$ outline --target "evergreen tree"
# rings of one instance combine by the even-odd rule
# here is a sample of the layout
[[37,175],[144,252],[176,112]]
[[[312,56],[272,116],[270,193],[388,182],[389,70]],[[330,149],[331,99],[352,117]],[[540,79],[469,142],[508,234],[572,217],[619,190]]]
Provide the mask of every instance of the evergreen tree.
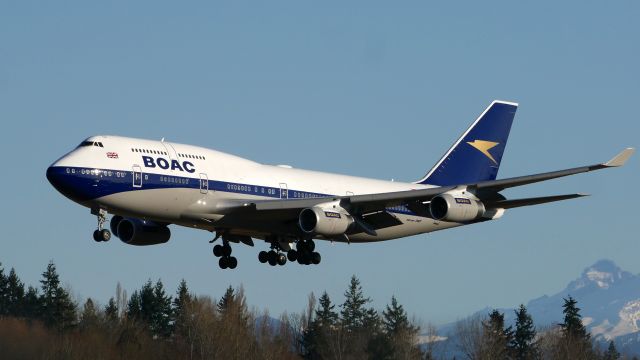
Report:
[[192,301],[192,295],[189,293],[186,281],[182,279],[179,285],[176,296],[173,301],[173,313],[175,321],[175,325],[176,329],[181,328],[185,322],[185,319],[187,308]]
[[333,305],[326,291],[320,297],[318,306],[314,313],[314,315],[308,326],[304,331],[302,337],[303,357],[307,359],[321,359],[328,351],[330,338],[335,331],[335,327],[338,321],[338,314],[334,311],[335,305]]
[[613,340],[611,340],[608,347],[607,351],[604,353],[603,358],[605,360],[616,360],[620,359],[621,354],[616,350],[615,344]]
[[139,291],[137,290],[132,294],[127,306],[127,316],[132,320],[142,322],[150,330],[152,334],[167,337],[172,333],[172,328],[171,323],[172,317],[171,298],[165,294],[164,288],[161,280],[158,280],[154,286],[150,279],[143,286]]
[[4,270],[0,262],[0,316],[5,316],[9,314],[8,284],[8,280],[5,274],[4,275]]
[[92,299],[88,298],[85,303],[82,311],[80,315],[80,328],[85,329],[91,328],[97,326],[99,323],[99,314]]
[[29,286],[24,298],[22,306],[22,312],[25,317],[29,319],[36,319],[40,318],[42,311],[42,301],[37,289],[31,286]]
[[218,300],[217,307],[217,311],[221,314],[223,315],[228,312],[228,311],[232,306],[235,301],[235,294],[234,289],[230,286],[226,289],[225,293],[219,301]]
[[513,334],[511,327],[505,328],[504,316],[505,315],[494,309],[489,315],[489,318],[482,323],[483,329],[483,348],[482,350],[483,358],[492,359],[510,359],[510,343],[512,342]]
[[416,344],[416,340],[419,333],[419,327],[412,325],[409,320],[407,314],[402,305],[399,304],[395,296],[392,295],[391,304],[388,304],[382,314],[382,319],[383,329],[386,341],[386,346],[391,349],[390,356],[393,358],[403,358],[407,359],[414,358],[420,358],[421,353],[419,348]]
[[130,298],[127,303],[127,307],[126,316],[128,320],[135,321],[142,321],[141,297],[139,293],[136,289],[132,294]]
[[151,317],[151,328],[154,334],[160,335],[168,338],[172,333],[173,329],[172,322],[172,318],[171,297],[166,294],[161,280],[158,280],[155,285],[153,291],[153,301]]
[[118,317],[119,311],[117,304],[114,298],[112,297],[111,297],[108,302],[104,309],[105,319],[108,323],[113,324],[117,323],[119,319]]
[[372,301],[369,298],[364,296],[360,282],[354,274],[351,278],[349,286],[344,294],[345,298],[345,302],[342,304],[341,317],[342,324],[348,332],[353,332],[362,329],[367,315],[367,310],[364,306]]
[[41,317],[43,321],[47,326],[54,327],[60,330],[66,329],[74,325],[76,321],[76,304],[72,301],[70,296],[66,290],[60,286],[59,276],[54,265],[51,261],[42,275],[43,279],[40,281],[42,290],[42,294],[40,298],[41,307],[42,307]]
[[7,287],[8,309],[8,314],[12,316],[23,316],[23,305],[25,293],[24,288],[24,284],[20,280],[15,272],[14,268],[12,268],[8,277],[7,278]]
[[330,328],[336,325],[338,319],[338,315],[334,309],[335,305],[331,301],[329,296],[325,290],[319,299],[319,303],[318,307],[315,311],[315,317],[314,321],[324,327]]
[[536,332],[532,318],[528,313],[526,308],[522,303],[517,311],[515,310],[516,319],[515,330],[511,344],[514,356],[516,360],[529,360],[538,359],[540,356],[538,346],[535,342]]
[[585,359],[592,359],[596,357],[592,348],[591,338],[585,327],[582,323],[582,319],[580,313],[580,308],[577,307],[577,301],[570,296],[564,300],[563,310],[564,321],[561,325],[562,333],[559,346],[557,350],[561,357],[569,358],[574,357]]

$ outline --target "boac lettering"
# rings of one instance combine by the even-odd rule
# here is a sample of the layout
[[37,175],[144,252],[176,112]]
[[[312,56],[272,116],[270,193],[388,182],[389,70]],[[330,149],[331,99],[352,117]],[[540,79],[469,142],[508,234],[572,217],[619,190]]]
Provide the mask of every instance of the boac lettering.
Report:
[[181,163],[176,160],[171,160],[171,162],[164,158],[160,157],[156,159],[152,157],[148,156],[142,156],[143,162],[145,167],[149,168],[153,168],[158,167],[162,169],[169,169],[169,166],[173,170],[185,171],[189,173],[195,173],[195,168],[194,164],[188,161],[184,161]]

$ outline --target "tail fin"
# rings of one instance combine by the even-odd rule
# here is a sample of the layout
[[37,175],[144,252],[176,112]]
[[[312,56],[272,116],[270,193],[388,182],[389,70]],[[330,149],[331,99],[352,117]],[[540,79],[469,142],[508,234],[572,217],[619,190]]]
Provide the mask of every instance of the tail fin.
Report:
[[469,128],[425,176],[415,183],[443,186],[467,184],[496,179],[500,164],[518,104],[509,102],[495,100],[491,103]]

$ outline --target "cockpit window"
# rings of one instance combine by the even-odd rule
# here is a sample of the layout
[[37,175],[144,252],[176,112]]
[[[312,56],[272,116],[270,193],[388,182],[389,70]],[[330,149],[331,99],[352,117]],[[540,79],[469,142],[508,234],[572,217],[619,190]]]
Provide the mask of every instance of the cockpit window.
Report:
[[104,147],[102,143],[100,142],[87,141],[83,141],[78,147],[93,146],[100,147]]

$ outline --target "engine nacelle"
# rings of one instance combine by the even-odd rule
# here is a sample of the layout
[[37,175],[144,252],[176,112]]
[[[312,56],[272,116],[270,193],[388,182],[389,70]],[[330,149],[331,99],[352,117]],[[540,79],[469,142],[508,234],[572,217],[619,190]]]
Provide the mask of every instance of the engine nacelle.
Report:
[[168,227],[164,225],[160,225],[151,221],[147,221],[134,218],[121,218],[117,223],[117,235],[125,244],[140,246],[153,245],[165,243],[170,239],[170,231]]
[[304,233],[313,234],[317,234],[325,236],[334,236],[344,234],[354,221],[347,211],[339,207],[334,208],[330,207],[314,206],[314,207],[303,209],[299,215],[299,226]]
[[477,200],[445,193],[438,195],[431,200],[429,208],[432,216],[435,220],[441,220],[453,222],[467,222],[481,218],[485,213],[485,208],[483,203]]

